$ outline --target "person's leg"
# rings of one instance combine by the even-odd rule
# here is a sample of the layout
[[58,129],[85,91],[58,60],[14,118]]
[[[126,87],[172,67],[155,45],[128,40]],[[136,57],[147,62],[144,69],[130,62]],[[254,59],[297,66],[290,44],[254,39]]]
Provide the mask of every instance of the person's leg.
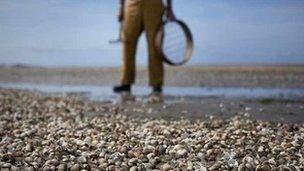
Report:
[[123,55],[122,53],[123,63],[121,69],[121,84],[124,85],[130,85],[134,83],[135,82],[135,78],[136,66],[135,61],[136,50],[138,39],[142,31],[142,21],[141,2],[133,1],[128,1],[125,12],[124,16],[123,27]]
[[164,9],[164,5],[163,5],[161,0],[145,0],[144,3],[144,9],[143,7],[144,13],[143,19],[144,24],[144,28],[146,32],[147,42],[148,42],[149,64],[149,84],[154,87],[155,90],[160,90],[161,93],[161,88],[163,84],[164,74],[164,70],[163,61],[161,55],[157,53],[156,49],[154,45],[154,38],[157,30],[161,23],[162,16]]

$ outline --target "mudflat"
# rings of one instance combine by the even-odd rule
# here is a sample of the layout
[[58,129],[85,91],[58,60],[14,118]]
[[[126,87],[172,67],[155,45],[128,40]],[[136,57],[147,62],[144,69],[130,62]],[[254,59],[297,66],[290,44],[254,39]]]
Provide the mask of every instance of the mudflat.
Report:
[[[208,66],[201,65],[199,66],[171,67],[166,66],[165,77],[165,86],[180,86],[203,87],[243,87],[252,88],[256,87],[271,88],[304,88],[304,65],[244,65],[240,66],[236,65]],[[0,66],[0,82],[15,82],[38,83],[63,84],[69,84],[108,85],[110,86],[119,83],[119,77],[120,69],[117,67],[83,67],[61,68],[47,68],[18,65],[16,66]],[[137,77],[136,84],[145,86],[148,85],[148,73],[145,67],[139,67],[137,70]]]
[[[147,104],[144,102],[146,97],[139,97],[139,100],[131,103],[121,103],[117,104],[121,113],[129,116],[144,117],[150,117],[158,119],[177,120],[181,117],[192,120],[203,120],[207,119],[211,116],[226,119],[232,118],[236,115],[245,115],[254,120],[258,120],[289,123],[304,123],[304,99],[257,98],[232,98],[201,96],[197,97],[189,96],[177,96],[165,94],[165,102],[158,104]],[[274,88],[300,89],[304,88],[304,65],[271,65],[257,66],[253,65],[241,66],[224,65],[222,66],[202,66],[166,67],[166,86],[183,87],[207,87],[214,88],[218,87],[257,88],[264,88],[270,91]],[[119,68],[111,67],[81,67],[59,68],[47,68],[19,65],[15,66],[4,66],[0,67],[0,83],[13,83],[17,84],[22,83],[40,84],[69,85],[85,85],[106,86],[111,87],[119,82]],[[148,73],[145,67],[140,67],[137,72],[137,85],[142,86],[147,86],[148,82]]]

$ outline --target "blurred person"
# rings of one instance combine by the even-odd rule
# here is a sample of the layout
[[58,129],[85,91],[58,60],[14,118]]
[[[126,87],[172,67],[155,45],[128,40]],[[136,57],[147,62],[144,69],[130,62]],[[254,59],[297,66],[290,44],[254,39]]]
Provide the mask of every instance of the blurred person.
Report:
[[152,92],[149,97],[149,99],[158,98],[162,98],[162,91],[164,76],[164,69],[162,57],[160,54],[158,54],[154,46],[154,39],[156,32],[158,28],[162,22],[162,17],[165,10],[167,8],[168,17],[172,19],[175,18],[174,14],[172,10],[172,0],[166,0],[167,7],[163,4],[162,0],[120,0],[120,9],[118,14],[118,18],[119,22],[122,22],[123,27],[123,31],[122,38],[123,42],[122,59],[123,63],[121,69],[121,81],[120,85],[114,87],[113,89],[115,93],[120,93],[124,92],[131,93],[131,88],[135,81],[136,69],[135,59],[136,51],[138,40],[142,32],[145,31],[146,32],[146,36],[148,48],[148,56],[149,84],[152,88]]

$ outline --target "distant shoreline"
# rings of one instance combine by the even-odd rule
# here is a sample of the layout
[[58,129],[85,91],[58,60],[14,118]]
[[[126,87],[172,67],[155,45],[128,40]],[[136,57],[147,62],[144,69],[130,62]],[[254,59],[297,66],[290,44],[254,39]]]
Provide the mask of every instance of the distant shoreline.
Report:
[[[166,66],[165,79],[165,85],[170,86],[211,87],[242,87],[249,88],[253,87],[272,88],[304,88],[304,65],[196,65],[194,66],[170,67]],[[120,69],[119,67],[60,67],[56,68],[40,67],[36,67],[18,64],[20,65],[8,66],[0,66],[0,82],[5,83],[10,82],[17,83],[15,82],[28,83],[73,84],[77,85],[81,84],[94,85],[114,85],[119,83]],[[147,67],[138,67],[136,85],[148,86],[148,74]]]

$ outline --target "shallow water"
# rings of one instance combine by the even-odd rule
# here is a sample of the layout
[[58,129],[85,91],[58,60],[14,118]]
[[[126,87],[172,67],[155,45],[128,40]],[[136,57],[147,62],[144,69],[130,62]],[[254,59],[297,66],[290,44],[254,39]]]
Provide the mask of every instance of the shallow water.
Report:
[[[239,98],[247,99],[250,98],[263,98],[286,99],[290,99],[295,100],[304,99],[304,89],[293,89],[265,88],[244,88],[232,87],[218,88],[196,87],[165,87],[164,90],[165,98],[170,99],[177,97],[187,97],[187,100],[210,97]],[[66,85],[44,84],[20,83],[0,83],[0,87],[5,88],[11,88],[32,90],[36,90],[49,93],[72,93],[84,95],[88,97],[93,100],[110,101],[114,100],[118,97],[112,91],[112,87],[108,86],[81,85]],[[132,90],[134,94],[138,97],[146,97],[151,91],[149,87],[145,87],[135,86]]]

